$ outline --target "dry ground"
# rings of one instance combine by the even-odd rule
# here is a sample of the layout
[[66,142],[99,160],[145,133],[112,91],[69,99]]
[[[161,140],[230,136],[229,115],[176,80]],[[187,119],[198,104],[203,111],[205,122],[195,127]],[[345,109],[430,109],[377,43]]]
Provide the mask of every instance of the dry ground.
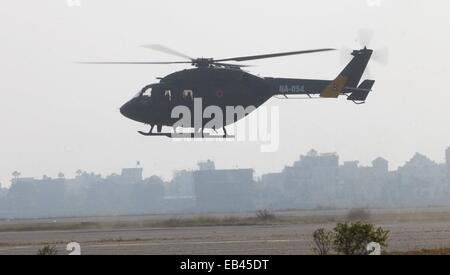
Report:
[[[61,254],[67,254],[65,247],[68,242],[75,241],[81,244],[83,254],[234,254],[255,254],[259,255],[282,254],[312,254],[311,233],[319,227],[332,228],[336,223],[347,220],[348,210],[319,210],[315,211],[286,211],[274,213],[276,218],[257,218],[255,213],[239,213],[199,215],[163,215],[141,216],[75,218],[28,220],[0,221],[0,254],[36,254],[37,250],[47,244],[56,245]],[[393,254],[450,254],[450,227],[450,208],[429,208],[423,209],[372,210],[368,221],[391,231],[388,253]]]

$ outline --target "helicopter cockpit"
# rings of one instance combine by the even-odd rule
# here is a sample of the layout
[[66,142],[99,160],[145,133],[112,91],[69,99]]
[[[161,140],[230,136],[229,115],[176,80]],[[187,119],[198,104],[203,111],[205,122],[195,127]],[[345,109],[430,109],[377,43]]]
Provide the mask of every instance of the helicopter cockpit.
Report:
[[153,90],[157,91],[156,90],[155,84],[151,84],[151,85],[146,86],[139,91],[134,97],[135,98],[139,98],[144,97],[151,98]]
[[137,94],[136,94],[135,98],[150,99],[166,100],[170,101],[174,100],[178,101],[179,100],[194,100],[194,93],[193,89],[185,89],[178,91],[179,89],[172,88],[166,85],[156,84],[151,84],[146,86]]

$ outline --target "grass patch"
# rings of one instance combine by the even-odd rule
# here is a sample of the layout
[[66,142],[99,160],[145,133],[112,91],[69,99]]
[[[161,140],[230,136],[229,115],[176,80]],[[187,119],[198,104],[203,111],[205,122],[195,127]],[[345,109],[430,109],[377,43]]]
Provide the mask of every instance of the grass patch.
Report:
[[53,246],[47,245],[42,248],[38,250],[37,255],[58,255],[58,251],[56,247],[57,246]]
[[[229,216],[221,218],[217,217],[207,217],[185,218],[173,218],[165,220],[160,223],[162,227],[183,227],[206,226],[238,226],[253,225],[266,224],[269,220],[258,217],[235,217]],[[272,220],[270,221],[275,221],[274,217]]]
[[17,232],[38,231],[42,231],[63,230],[61,231],[68,230],[95,229],[101,228],[101,224],[93,222],[66,222],[62,223],[39,223],[21,224],[5,225],[0,227],[0,232]]
[[386,254],[388,255],[428,255],[432,256],[439,255],[444,255],[449,256],[450,254],[450,248],[441,248],[437,249],[426,249],[416,250],[404,252],[390,252]]
[[64,221],[53,223],[27,223],[6,225],[0,226],[0,232],[17,232],[40,231],[56,231],[100,229],[117,229],[140,228],[178,227],[218,226],[235,226],[256,225],[282,223],[283,221],[274,216],[265,214],[261,215],[258,214],[252,217],[238,217],[230,216],[222,217],[204,216],[185,218],[174,217],[166,219],[157,219],[138,221],[120,221],[98,222],[64,222]]
[[275,214],[271,212],[267,209],[263,209],[256,212],[256,217],[258,220],[265,221],[271,221],[276,220],[276,218]]
[[358,221],[362,222],[366,222],[370,220],[371,216],[370,210],[360,208],[362,209],[351,209],[347,214],[347,221],[354,222],[358,222]]
[[[300,224],[333,224],[348,221],[349,212],[333,213],[312,213],[309,215],[301,215],[295,214],[291,215],[284,213],[276,214],[266,209],[256,211],[253,215],[232,215],[220,217],[211,215],[197,216],[179,216],[169,217],[165,216],[148,218],[148,217],[137,218],[132,220],[124,219],[128,216],[120,217],[114,217],[86,218],[82,220],[61,219],[55,222],[38,220],[26,222],[3,224],[0,225],[0,232],[18,232],[41,231],[58,231],[81,230],[112,229],[127,229],[177,227],[218,226],[240,226],[263,225]],[[349,215],[359,218],[366,218],[368,214],[359,212],[354,215]],[[371,219],[376,218],[372,215]],[[398,219],[397,215],[394,219]],[[379,220],[379,218],[373,220]]]

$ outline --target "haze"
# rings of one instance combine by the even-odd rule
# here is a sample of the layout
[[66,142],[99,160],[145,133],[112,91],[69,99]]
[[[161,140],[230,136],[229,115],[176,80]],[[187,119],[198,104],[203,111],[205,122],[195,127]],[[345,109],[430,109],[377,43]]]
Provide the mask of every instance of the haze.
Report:
[[[439,162],[444,160],[443,150],[450,145],[448,67],[450,40],[448,33],[450,2],[441,0],[429,1],[398,0],[394,1],[329,0],[307,1],[144,1],[80,0],[81,6],[70,6],[66,0],[16,1],[2,1],[0,12],[0,80],[2,95],[0,102],[0,182],[8,186],[12,171],[18,170],[25,176],[40,177],[44,174],[55,177],[58,171],[72,177],[77,169],[107,174],[120,171],[121,167],[133,167],[139,160],[148,176],[155,174],[168,180],[176,169],[194,168],[198,160],[213,159],[218,168],[255,168],[257,175],[279,170],[313,148],[322,152],[338,152],[343,160],[361,160],[365,165],[380,155],[389,160],[393,168],[402,164],[418,151]],[[375,35],[370,47],[377,49],[387,46],[391,55],[387,67],[371,61],[371,75],[377,82],[367,104],[357,106],[345,100],[271,100],[266,106],[280,106],[280,149],[273,153],[261,153],[258,142],[177,142],[163,138],[148,138],[137,134],[136,130],[148,130],[144,125],[128,120],[120,115],[118,108],[144,86],[169,73],[186,67],[180,66],[76,66],[73,61],[171,61],[177,58],[138,47],[144,44],[164,44],[195,57],[224,57],[328,47],[361,47],[356,40],[358,29],[373,28]],[[339,51],[250,62],[250,72],[263,76],[332,79],[342,70]]]

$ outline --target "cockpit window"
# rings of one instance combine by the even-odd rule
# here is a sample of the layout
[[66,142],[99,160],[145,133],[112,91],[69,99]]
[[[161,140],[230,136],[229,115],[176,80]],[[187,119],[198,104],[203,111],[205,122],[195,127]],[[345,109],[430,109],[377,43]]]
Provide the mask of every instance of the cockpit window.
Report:
[[152,88],[150,87],[148,87],[144,89],[142,95],[143,96],[147,97],[151,97],[152,95]]
[[184,90],[183,93],[183,98],[188,99],[193,99],[193,91],[191,90]]
[[170,101],[171,99],[172,94],[170,89],[166,89],[168,90],[165,90],[164,94]]

